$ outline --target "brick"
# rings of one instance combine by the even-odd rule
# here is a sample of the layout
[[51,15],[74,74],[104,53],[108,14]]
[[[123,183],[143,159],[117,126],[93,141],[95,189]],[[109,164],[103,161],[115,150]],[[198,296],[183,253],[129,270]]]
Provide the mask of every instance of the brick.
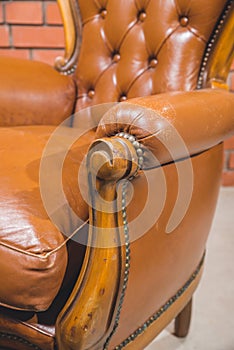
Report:
[[234,186],[234,171],[225,171],[227,172],[223,172],[222,177],[222,185],[225,186]]
[[46,48],[64,48],[64,34],[63,27],[46,27],[24,26],[20,27],[12,26],[12,31],[13,43],[15,47]]
[[63,56],[64,54],[64,50],[60,50],[56,49],[52,50],[46,50],[34,49],[32,52],[32,56],[33,60],[35,60],[39,61],[44,62],[53,66],[55,61],[55,58],[59,56]]
[[3,23],[4,22],[3,9],[3,4],[0,3],[0,23]]
[[17,24],[42,24],[43,22],[42,9],[42,3],[40,2],[28,1],[14,1],[12,2],[6,3],[5,8],[6,16],[6,20],[8,23]]
[[30,58],[29,51],[30,50],[22,49],[16,49],[18,50],[10,49],[0,49],[0,56],[5,56],[10,57],[21,58],[28,59]]
[[46,23],[49,24],[62,24],[62,20],[58,5],[56,4],[58,3],[47,3],[46,6]]
[[234,170],[234,152],[230,154],[229,161],[229,169],[230,169]]
[[234,136],[224,141],[224,149],[228,149],[230,150],[234,149]]
[[0,47],[8,47],[10,46],[9,41],[9,29],[7,25],[4,25],[0,26]]

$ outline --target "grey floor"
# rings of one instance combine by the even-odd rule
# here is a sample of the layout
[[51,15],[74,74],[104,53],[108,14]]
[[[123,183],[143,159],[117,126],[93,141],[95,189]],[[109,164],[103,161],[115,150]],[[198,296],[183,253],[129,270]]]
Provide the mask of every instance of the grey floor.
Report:
[[234,187],[226,188],[221,188],[217,209],[208,242],[205,270],[200,284],[194,298],[194,305],[192,321],[190,332],[186,339],[179,339],[171,335],[172,325],[165,329],[145,350],[234,350]]

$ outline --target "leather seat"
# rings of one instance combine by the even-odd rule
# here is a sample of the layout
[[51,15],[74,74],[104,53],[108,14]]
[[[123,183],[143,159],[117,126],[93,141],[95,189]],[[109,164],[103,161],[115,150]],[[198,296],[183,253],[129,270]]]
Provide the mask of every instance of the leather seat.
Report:
[[187,335],[191,311],[191,300],[202,275],[206,243],[216,205],[222,170],[223,140],[234,133],[234,96],[227,91],[226,79],[233,56],[233,1],[214,0],[210,2],[196,1],[116,1],[58,0],[64,22],[66,45],[65,56],[56,60],[55,69],[43,63],[11,58],[0,58],[0,136],[1,142],[0,185],[0,230],[1,252],[0,265],[2,280],[0,288],[0,349],[14,350],[123,349],[143,349],[170,322],[175,319],[175,334],[182,337]]
[[[39,168],[43,150],[49,137],[54,130],[53,126],[31,126],[27,127],[0,128],[1,138],[1,195],[2,201],[0,207],[2,225],[0,233],[1,241],[1,269],[4,282],[0,288],[1,301],[3,306],[28,311],[44,311],[50,306],[61,286],[67,266],[67,253],[65,240],[70,234],[69,212],[60,217],[61,226],[66,227],[67,231],[62,234],[49,218],[43,205],[39,185]],[[64,191],[70,196],[70,202],[75,201],[71,195],[76,196],[75,200],[77,215],[85,221],[88,216],[88,208],[81,195],[75,188],[77,168],[93,137],[91,132],[89,138],[87,134],[84,143],[80,139],[79,146],[69,153],[66,159],[67,165],[64,169],[65,175]],[[76,268],[69,273],[77,274]],[[47,293],[44,292],[48,285],[50,286]],[[62,138],[58,141],[62,144]],[[65,172],[69,172],[69,178]],[[58,142],[56,152],[59,147]],[[75,207],[74,203],[70,204]]]

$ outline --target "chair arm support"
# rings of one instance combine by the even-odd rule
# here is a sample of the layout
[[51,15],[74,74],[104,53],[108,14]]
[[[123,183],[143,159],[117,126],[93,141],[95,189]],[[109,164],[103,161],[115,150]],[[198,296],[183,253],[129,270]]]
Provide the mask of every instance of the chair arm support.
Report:
[[133,176],[136,172],[138,167],[137,162],[138,158],[134,147],[130,141],[117,137],[109,139],[96,140],[92,145],[87,157],[88,178],[90,193],[90,203],[89,210],[90,226],[87,251],[82,270],[76,285],[68,301],[57,320],[56,327],[56,336],[59,350],[94,350],[103,349],[108,338],[115,328],[118,321],[118,308],[123,298],[123,287],[126,276],[126,267],[128,263],[126,254],[127,248],[125,227],[122,212],[122,195],[124,186],[118,181]]
[[144,164],[146,169],[154,166],[152,156],[156,157],[159,162],[163,164],[199,153],[223,141],[234,133],[234,95],[228,91],[216,89],[206,89],[188,92],[177,92],[132,99],[127,102],[121,103],[115,106],[104,115],[97,130],[97,137],[104,137],[114,135],[122,131],[134,135],[143,146],[152,152],[150,155],[145,154]]
[[66,74],[73,74],[76,68],[76,63],[77,65],[79,51],[81,43],[82,23],[80,16],[78,5],[76,0],[57,0],[60,11],[63,23],[65,38],[65,51],[64,56],[60,56],[56,58],[55,63],[55,69]]
[[43,124],[54,125],[58,124],[71,115],[74,107],[76,90],[74,82],[71,77],[61,75],[54,69],[50,66],[44,63],[8,57],[0,57],[0,126],[7,126],[37,124]]

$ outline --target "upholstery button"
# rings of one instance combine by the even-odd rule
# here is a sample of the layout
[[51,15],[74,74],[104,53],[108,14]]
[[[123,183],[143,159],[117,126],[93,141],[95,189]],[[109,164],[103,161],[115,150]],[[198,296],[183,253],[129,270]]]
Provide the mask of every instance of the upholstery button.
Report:
[[96,92],[92,89],[88,91],[88,97],[92,99],[94,97],[95,93]]
[[105,9],[101,9],[100,14],[103,19],[105,19],[105,18],[107,14],[107,10]]
[[179,22],[180,20],[180,25],[184,27],[188,25],[189,20],[188,17],[184,16],[181,16]]
[[155,58],[151,58],[149,61],[149,67],[151,68],[155,68],[158,62],[156,58],[154,57]]
[[125,95],[121,95],[119,101],[122,102],[127,100],[127,96]]
[[113,62],[117,63],[120,59],[120,54],[118,53],[116,53],[113,55],[113,59],[112,57]]
[[145,12],[143,11],[141,11],[140,13],[139,11],[138,18],[141,22],[145,22],[143,21],[145,20],[147,16]]

